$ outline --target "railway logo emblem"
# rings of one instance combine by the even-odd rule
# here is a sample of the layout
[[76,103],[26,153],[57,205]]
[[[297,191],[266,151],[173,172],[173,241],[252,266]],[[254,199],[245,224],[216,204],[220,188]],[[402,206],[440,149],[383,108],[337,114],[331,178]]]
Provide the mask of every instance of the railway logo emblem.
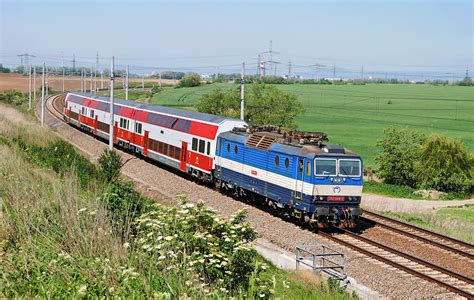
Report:
[[336,186],[333,188],[333,192],[339,194],[341,190],[342,189],[338,186]]

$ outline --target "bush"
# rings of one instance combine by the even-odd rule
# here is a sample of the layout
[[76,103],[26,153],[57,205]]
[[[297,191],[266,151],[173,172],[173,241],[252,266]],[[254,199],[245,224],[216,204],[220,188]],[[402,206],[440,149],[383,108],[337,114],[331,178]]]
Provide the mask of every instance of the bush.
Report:
[[19,106],[23,104],[28,102],[28,95],[16,90],[6,90],[8,91],[4,91],[0,92],[0,102],[14,105]]
[[118,155],[116,151],[105,150],[98,159],[99,169],[101,176],[106,182],[111,182],[118,178],[123,162],[122,158]]
[[415,187],[417,186],[416,161],[418,161],[420,154],[420,148],[426,137],[415,130],[406,128],[404,129],[390,128],[385,130],[385,137],[377,142],[377,146],[382,147],[382,152],[375,158],[379,165],[378,176],[383,179],[385,183]]
[[192,87],[199,86],[201,83],[201,77],[199,74],[195,73],[191,73],[186,75],[179,81],[178,87]]
[[429,136],[421,148],[419,161],[417,164],[417,176],[419,186],[428,189],[434,189],[446,192],[455,192],[466,193],[471,191],[472,187],[472,175],[474,163],[474,158],[470,156],[463,144],[457,140],[434,134]]

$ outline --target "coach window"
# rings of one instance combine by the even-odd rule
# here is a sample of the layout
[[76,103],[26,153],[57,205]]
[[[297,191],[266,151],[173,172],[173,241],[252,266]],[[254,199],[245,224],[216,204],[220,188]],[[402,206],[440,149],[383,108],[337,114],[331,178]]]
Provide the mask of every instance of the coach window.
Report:
[[162,142],[159,142],[158,148],[158,152],[163,153],[163,149],[164,145]]
[[175,150],[175,157],[176,159],[180,159],[180,148],[176,147]]
[[205,152],[205,141],[203,140],[199,140],[199,152],[204,154]]
[[168,153],[168,144],[165,143],[164,145],[164,149],[163,154],[167,155]]
[[210,148],[211,146],[210,142],[207,142],[207,155],[210,155]]
[[170,157],[174,158],[175,152],[175,147],[171,145],[170,144],[169,155]]
[[197,138],[193,138],[192,141],[192,149],[193,151],[197,151],[198,147],[198,140]]
[[94,110],[91,109],[90,112],[90,117],[93,118],[94,118],[95,115],[94,112],[95,114]]
[[142,124],[137,122],[135,124],[135,133],[141,134],[142,132]]
[[275,158],[275,166],[277,166],[278,168],[280,160],[279,155],[276,155]]
[[82,107],[81,112],[82,115],[86,115],[86,108],[84,107]]
[[285,168],[288,169],[289,167],[290,161],[289,163],[289,158],[286,158],[285,161]]

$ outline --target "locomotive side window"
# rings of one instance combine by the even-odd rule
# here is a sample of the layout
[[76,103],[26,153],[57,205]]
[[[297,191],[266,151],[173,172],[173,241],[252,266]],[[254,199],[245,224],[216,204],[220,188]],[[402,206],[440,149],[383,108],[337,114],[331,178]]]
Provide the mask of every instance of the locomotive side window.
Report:
[[280,160],[279,155],[276,155],[275,158],[275,166],[277,166],[278,168]]
[[360,176],[361,174],[360,160],[345,160],[341,159],[340,161],[339,159],[339,174],[343,176]]
[[289,169],[287,168],[289,168],[289,162],[290,164],[289,159],[290,158],[286,158],[285,161],[285,168]]
[[230,153],[230,144],[227,144],[227,152]]
[[203,140],[199,140],[199,152],[204,154],[205,152],[205,141]]
[[326,176],[329,175],[336,175],[336,160],[334,159],[316,159],[315,162],[315,174],[318,175],[322,175]]
[[306,174],[308,177],[311,176],[311,162],[309,161],[307,161],[306,168]]
[[193,151],[197,151],[198,149],[198,140],[197,138],[193,138],[192,141],[192,149]]
[[235,154],[238,154],[238,147],[239,146],[235,145],[234,150]]

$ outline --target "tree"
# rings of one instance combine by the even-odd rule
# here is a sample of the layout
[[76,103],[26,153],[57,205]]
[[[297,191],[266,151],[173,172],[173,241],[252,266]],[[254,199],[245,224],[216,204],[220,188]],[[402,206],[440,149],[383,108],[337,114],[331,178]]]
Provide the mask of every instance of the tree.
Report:
[[3,64],[0,64],[0,73],[9,73],[12,71],[8,68],[3,66]]
[[191,73],[186,75],[179,81],[178,87],[192,87],[199,86],[201,83],[201,77],[199,74],[195,73]]
[[[246,119],[257,125],[273,125],[280,128],[284,127],[292,129],[296,129],[296,116],[303,111],[302,105],[294,94],[282,91],[275,87],[262,84],[253,84],[251,89],[246,93],[245,98]],[[222,115],[237,118],[240,114],[240,87],[224,91],[218,88],[211,92],[203,95],[200,99],[196,107],[200,112]]]
[[417,187],[416,163],[419,159],[421,146],[426,138],[424,135],[413,129],[403,128],[405,129],[389,128],[384,131],[385,137],[377,142],[377,146],[382,147],[382,151],[375,159],[379,162],[378,176],[382,178],[387,183],[401,185],[406,185],[412,187]]
[[454,139],[434,134],[432,134],[426,140],[421,147],[419,161],[417,164],[417,174],[419,186],[425,188],[434,189],[447,192],[469,192],[472,188],[472,184],[474,161],[462,143]]

